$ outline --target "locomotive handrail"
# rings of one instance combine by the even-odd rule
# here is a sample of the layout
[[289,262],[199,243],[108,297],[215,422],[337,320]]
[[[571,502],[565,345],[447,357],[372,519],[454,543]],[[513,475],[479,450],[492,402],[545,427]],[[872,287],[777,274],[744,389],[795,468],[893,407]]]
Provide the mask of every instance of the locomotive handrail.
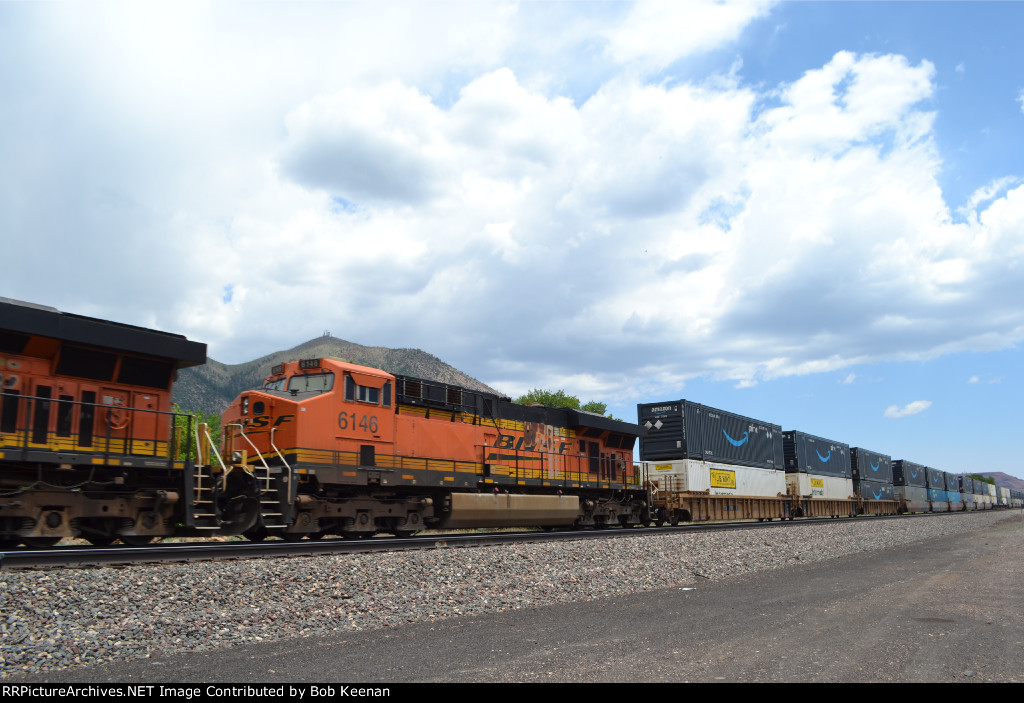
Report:
[[[198,426],[203,424],[203,431],[210,449],[220,465],[225,476],[232,470],[225,464],[221,456],[214,443],[208,427],[203,423],[197,423],[197,443],[198,441]],[[246,469],[247,473],[251,473]]]
[[[259,460],[263,465],[269,476],[270,468],[262,454],[253,442],[246,435],[244,426],[240,423],[230,423],[224,426],[227,427],[238,427],[240,430],[240,436],[251,446]],[[273,447],[272,440],[271,443]],[[278,454],[280,456],[279,451]]]
[[[288,490],[288,500],[289,504],[293,503],[297,497],[298,482],[295,478],[293,470],[283,455],[274,442],[274,433],[277,428],[273,426],[270,430],[269,439],[270,445],[284,465],[287,470]],[[268,476],[269,474],[269,466],[268,468]]]

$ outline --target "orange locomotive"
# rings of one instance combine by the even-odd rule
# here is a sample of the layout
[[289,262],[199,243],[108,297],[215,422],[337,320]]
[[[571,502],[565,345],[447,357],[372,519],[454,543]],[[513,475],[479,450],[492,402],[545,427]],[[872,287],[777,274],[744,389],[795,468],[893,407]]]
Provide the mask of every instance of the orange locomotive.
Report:
[[134,545],[172,534],[239,531],[251,525],[258,507],[256,482],[242,473],[207,478],[205,491],[196,492],[196,467],[190,456],[197,443],[187,417],[181,415],[184,432],[176,432],[170,392],[178,368],[206,363],[206,346],[177,335],[61,312],[53,308],[0,297],[0,547],[53,545],[63,537],[83,537],[98,545],[120,540]]
[[399,375],[331,359],[304,359],[275,366],[260,390],[242,393],[222,415],[222,454],[245,464],[263,488],[260,520],[245,534],[256,540],[275,533],[289,539],[335,534],[366,537],[379,531],[402,535],[427,527],[588,526],[646,524],[649,518],[647,496],[631,456],[639,427],[583,411],[519,405],[496,395]]

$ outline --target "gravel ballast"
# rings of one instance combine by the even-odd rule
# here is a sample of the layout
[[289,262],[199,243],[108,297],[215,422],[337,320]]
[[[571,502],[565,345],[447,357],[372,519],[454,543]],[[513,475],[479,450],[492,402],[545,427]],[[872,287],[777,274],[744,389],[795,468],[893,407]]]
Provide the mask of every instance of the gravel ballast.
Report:
[[21,672],[37,673],[175,651],[198,651],[260,641],[271,641],[383,627],[674,587],[900,545],[932,537],[973,532],[1006,518],[1021,519],[1017,511],[943,515],[901,520],[861,520],[838,523],[823,520],[812,525],[696,534],[665,534],[639,530],[624,538],[384,553],[77,569],[0,571],[0,679]]

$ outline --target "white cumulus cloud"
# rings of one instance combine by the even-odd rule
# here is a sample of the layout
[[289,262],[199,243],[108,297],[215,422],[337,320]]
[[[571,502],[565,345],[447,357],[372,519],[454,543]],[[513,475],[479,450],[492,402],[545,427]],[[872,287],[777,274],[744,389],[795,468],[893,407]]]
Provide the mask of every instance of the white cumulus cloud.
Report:
[[907,404],[903,406],[893,405],[888,407],[884,412],[884,416],[890,418],[897,418],[917,414],[925,410],[932,405],[932,401],[918,400]]

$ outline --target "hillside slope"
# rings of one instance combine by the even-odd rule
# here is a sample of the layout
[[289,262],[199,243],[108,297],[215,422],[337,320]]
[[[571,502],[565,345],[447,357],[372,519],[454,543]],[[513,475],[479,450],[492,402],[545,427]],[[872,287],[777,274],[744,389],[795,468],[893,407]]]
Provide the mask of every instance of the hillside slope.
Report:
[[274,364],[305,358],[336,357],[357,364],[382,369],[391,373],[401,374],[498,394],[502,394],[420,349],[393,349],[385,347],[369,347],[328,336],[323,336],[310,340],[291,349],[270,354],[246,363],[227,365],[209,358],[206,365],[181,370],[175,385],[174,399],[182,408],[220,414],[240,392],[260,387]]

